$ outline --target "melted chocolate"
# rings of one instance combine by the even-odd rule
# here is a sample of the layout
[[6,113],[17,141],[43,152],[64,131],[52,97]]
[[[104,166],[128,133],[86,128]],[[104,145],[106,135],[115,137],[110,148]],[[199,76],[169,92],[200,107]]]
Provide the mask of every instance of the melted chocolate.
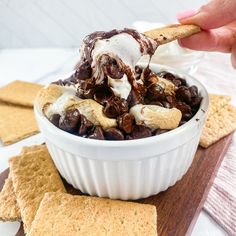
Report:
[[[103,31],[97,31],[91,34],[86,36],[83,41],[83,46],[81,49],[81,56],[80,61],[76,67],[77,68],[75,73],[62,84],[65,85],[69,85],[78,83],[81,84],[81,80],[85,80],[90,79],[90,88],[91,86],[92,68],[91,69],[92,61],[92,52],[94,48],[97,41],[100,40],[108,39],[114,36],[122,33],[126,33],[130,35],[139,43],[140,47],[140,52],[143,53],[145,49],[147,54],[151,57],[154,53],[158,45],[158,44],[153,41],[145,36],[144,37],[138,32],[135,30],[126,28],[122,30],[117,30],[115,29],[107,32]],[[121,79],[125,73],[137,97],[139,98],[138,101],[141,102],[140,98],[145,91],[142,91],[142,87],[138,86],[134,77],[134,73],[129,66],[125,65],[121,60],[117,61],[113,58],[108,55],[103,55],[98,63],[100,67],[101,71],[96,76],[93,86],[104,84],[103,83],[106,76],[110,76],[112,78]],[[57,84],[62,85],[61,81],[58,81]],[[80,97],[85,97],[83,93]],[[86,87],[84,83],[82,87]]]

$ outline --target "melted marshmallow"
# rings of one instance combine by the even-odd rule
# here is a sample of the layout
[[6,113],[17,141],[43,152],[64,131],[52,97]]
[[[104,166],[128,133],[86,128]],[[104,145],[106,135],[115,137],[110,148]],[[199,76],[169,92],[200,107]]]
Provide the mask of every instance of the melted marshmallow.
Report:
[[125,99],[127,99],[129,95],[131,90],[131,86],[126,75],[125,73],[121,79],[114,79],[108,76],[108,84],[111,88],[115,95]]

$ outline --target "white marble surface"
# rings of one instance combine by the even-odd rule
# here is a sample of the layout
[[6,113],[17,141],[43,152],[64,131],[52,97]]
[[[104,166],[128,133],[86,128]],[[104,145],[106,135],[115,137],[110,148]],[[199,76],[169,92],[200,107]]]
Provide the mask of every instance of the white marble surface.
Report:
[[[71,71],[78,57],[77,49],[31,49],[33,50],[25,49],[19,49],[15,50],[4,50],[0,51],[0,87],[16,79],[31,81],[36,81],[40,83],[47,83],[48,81],[52,81],[58,78],[67,72]],[[224,230],[203,211],[202,210],[192,233],[192,236],[222,236],[227,235]],[[7,168],[8,166],[7,162],[8,158],[19,153],[21,147],[25,145],[39,144],[43,142],[43,137],[39,134],[12,145],[4,147],[0,144],[0,172]],[[13,236],[18,228],[19,224],[17,223],[4,223],[0,222],[0,235],[9,236]],[[220,60],[220,64],[228,63],[228,55],[220,55],[218,60]],[[208,60],[212,58],[213,62],[216,54],[208,55]],[[214,64],[212,67],[208,67],[207,70],[214,70]],[[202,62],[204,65],[204,58]]]

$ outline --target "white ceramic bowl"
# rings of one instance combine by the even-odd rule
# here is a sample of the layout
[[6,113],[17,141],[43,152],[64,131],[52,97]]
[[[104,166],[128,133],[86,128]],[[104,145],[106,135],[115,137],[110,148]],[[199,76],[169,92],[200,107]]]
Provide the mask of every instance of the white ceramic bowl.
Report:
[[61,175],[71,184],[76,188],[87,194],[124,200],[145,198],[165,190],[176,183],[186,172],[191,164],[199,142],[200,136],[208,107],[208,98],[207,91],[199,81],[190,76],[184,75],[177,72],[173,69],[151,63],[150,68],[155,72],[166,70],[172,73],[180,75],[183,78],[187,79],[188,84],[197,86],[203,98],[200,108],[196,115],[184,125],[166,133],[160,135],[142,139],[125,141],[112,141],[96,140],[79,137],[63,131],[53,125],[43,116],[35,104],[35,112],[39,127],[45,138],[46,143],[50,153]]

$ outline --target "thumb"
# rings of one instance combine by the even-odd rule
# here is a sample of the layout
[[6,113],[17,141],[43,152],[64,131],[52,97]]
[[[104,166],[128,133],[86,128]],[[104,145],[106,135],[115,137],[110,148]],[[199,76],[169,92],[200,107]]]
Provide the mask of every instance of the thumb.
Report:
[[232,22],[232,21],[236,20],[236,1],[234,0],[213,0],[208,3],[208,4],[203,6],[197,11],[192,11],[184,12],[177,14],[177,17],[181,24],[195,24],[199,26],[203,29],[211,29],[218,28]]

